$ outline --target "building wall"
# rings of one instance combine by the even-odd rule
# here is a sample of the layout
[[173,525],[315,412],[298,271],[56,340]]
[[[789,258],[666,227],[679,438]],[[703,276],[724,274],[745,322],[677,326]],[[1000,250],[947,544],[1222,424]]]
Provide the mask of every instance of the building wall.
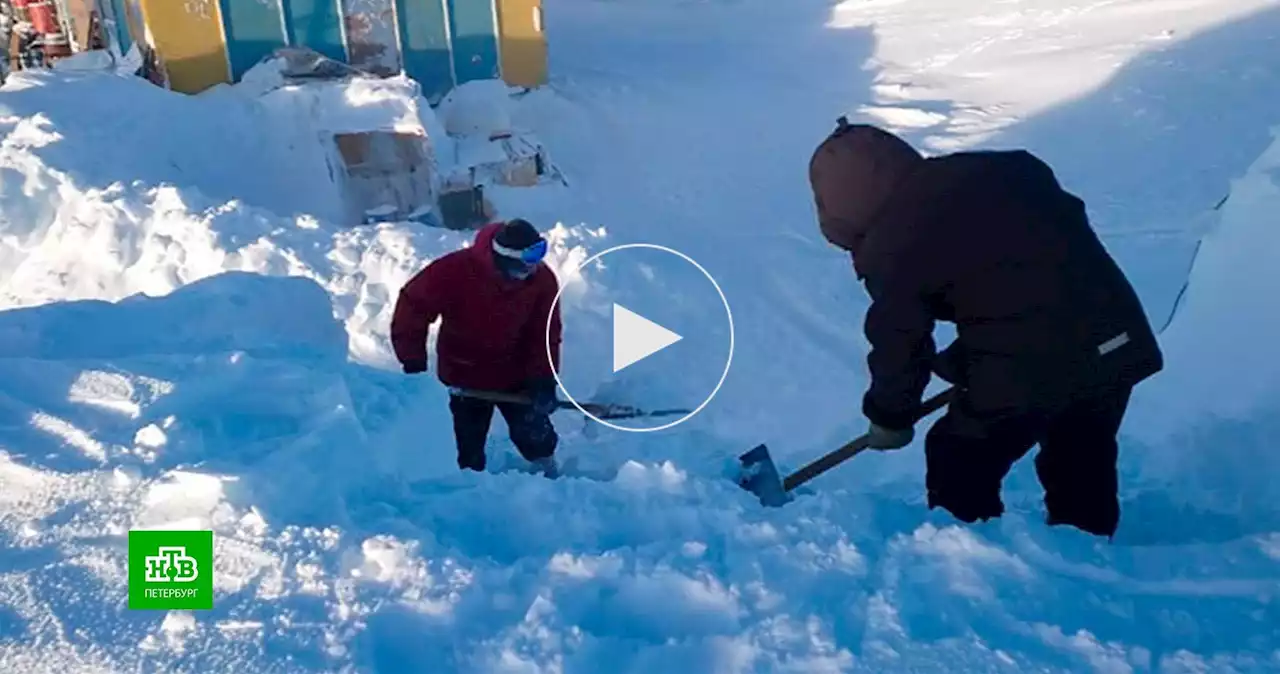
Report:
[[226,43],[228,65],[231,81],[237,81],[249,69],[280,46],[287,42],[282,7],[279,2],[261,2],[257,0],[218,0]]
[[152,46],[163,58],[164,67],[172,89],[185,92],[197,92],[229,80],[229,72],[223,27],[223,18],[217,0],[139,0],[143,26],[150,34]]
[[421,84],[424,96],[434,102],[444,96],[455,83],[451,45],[447,24],[447,13],[444,3],[439,1],[407,0],[395,0],[398,35],[405,71]]
[[120,41],[125,49],[129,40],[152,43],[174,90],[193,94],[220,83],[237,81],[252,67],[281,46],[305,46],[326,56],[378,75],[405,74],[421,83],[423,94],[434,104],[455,85],[478,79],[502,78],[512,85],[531,87],[545,83],[547,51],[541,24],[541,0],[98,0],[109,4],[128,31]]
[[333,0],[278,0],[282,7],[288,44],[294,46],[305,46],[332,59],[345,62],[346,58],[340,6]]

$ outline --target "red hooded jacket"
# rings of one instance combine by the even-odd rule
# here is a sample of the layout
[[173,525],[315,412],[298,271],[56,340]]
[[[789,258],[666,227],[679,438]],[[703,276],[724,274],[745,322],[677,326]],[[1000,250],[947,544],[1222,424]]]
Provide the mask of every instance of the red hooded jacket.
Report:
[[[439,317],[442,321],[436,344],[438,377],[445,386],[501,391],[520,391],[531,378],[550,376],[559,370],[561,330],[559,303],[554,301],[559,291],[558,279],[548,267],[540,263],[531,277],[517,282],[503,276],[492,261],[491,242],[502,224],[488,224],[477,233],[473,246],[439,257],[413,277],[399,293],[391,325],[391,342],[400,363],[426,362],[429,326]],[[548,321],[550,357],[548,361]]]

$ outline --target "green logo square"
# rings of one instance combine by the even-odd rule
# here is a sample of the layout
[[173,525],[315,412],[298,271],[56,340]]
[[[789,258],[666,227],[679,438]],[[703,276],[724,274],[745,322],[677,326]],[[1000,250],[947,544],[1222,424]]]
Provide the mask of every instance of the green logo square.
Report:
[[132,530],[128,534],[128,608],[133,609],[185,610],[213,609],[213,532],[209,530],[182,531]]

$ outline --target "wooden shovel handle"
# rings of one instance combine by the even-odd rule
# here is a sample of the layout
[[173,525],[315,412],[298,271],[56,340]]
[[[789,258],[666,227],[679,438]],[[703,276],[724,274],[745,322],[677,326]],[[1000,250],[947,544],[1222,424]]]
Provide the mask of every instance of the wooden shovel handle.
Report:
[[[854,440],[808,464],[783,479],[783,491],[790,491],[820,475],[867,449],[870,439],[869,433]],[[944,406],[952,399],[954,388],[948,388],[943,391],[925,400],[916,416],[916,422]]]
[[[498,403],[510,403],[528,406],[534,404],[528,395],[523,394],[471,389],[453,389],[451,394]],[[557,400],[557,409],[569,409],[574,407],[572,403],[562,400]],[[591,403],[584,403],[583,408],[590,410],[601,406],[595,406]]]
[[532,401],[527,395],[474,389],[452,389],[450,393],[466,397],[484,400],[492,402],[502,402],[527,405],[531,405]]

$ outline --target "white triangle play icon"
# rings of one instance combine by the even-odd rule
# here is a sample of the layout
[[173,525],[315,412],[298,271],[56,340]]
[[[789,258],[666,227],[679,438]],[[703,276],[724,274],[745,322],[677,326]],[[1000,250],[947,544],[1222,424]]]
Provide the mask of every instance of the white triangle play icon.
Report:
[[681,340],[682,336],[667,329],[615,303],[613,307],[613,373],[617,372]]

